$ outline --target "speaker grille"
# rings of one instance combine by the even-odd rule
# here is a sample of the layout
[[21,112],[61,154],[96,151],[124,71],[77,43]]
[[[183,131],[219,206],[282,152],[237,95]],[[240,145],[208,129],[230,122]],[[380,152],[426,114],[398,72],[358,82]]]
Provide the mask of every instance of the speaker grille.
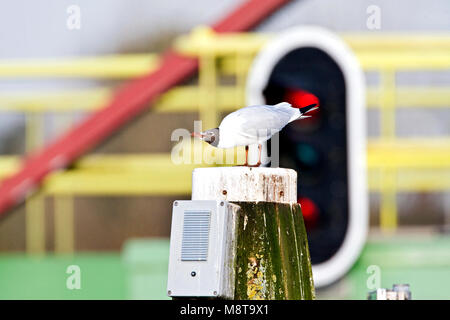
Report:
[[183,230],[182,244],[181,261],[206,261],[208,256],[209,235],[210,225],[210,221],[211,211],[184,211]]

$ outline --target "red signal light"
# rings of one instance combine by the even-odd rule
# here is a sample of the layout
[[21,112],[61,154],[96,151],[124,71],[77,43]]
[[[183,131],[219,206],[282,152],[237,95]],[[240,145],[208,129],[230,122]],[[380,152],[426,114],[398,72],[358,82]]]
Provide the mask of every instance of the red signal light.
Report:
[[[285,96],[285,100],[290,103],[295,107],[298,108],[302,108],[310,105],[315,104],[319,107],[319,101],[318,97],[311,93],[305,90],[299,89],[287,89],[286,95]],[[314,111],[310,112],[313,113]]]
[[303,197],[298,198],[298,203],[300,203],[303,216],[305,224],[305,227],[309,230],[310,230],[316,226],[319,218],[320,212],[320,211],[316,204],[309,198]]
[[[299,89],[287,89],[284,100],[292,104],[292,106],[298,108],[302,108],[314,104],[320,106],[319,100],[317,96],[305,90]],[[320,108],[312,111],[307,114],[310,118],[303,119],[301,122],[303,128],[313,127],[317,124]]]

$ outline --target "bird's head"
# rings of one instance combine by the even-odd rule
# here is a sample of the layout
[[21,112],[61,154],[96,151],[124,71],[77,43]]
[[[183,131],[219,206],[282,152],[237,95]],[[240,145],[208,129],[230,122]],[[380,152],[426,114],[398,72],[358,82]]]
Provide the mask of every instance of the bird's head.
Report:
[[196,132],[191,133],[191,136],[194,137],[198,138],[206,142],[215,147],[217,147],[217,146],[219,142],[219,128],[213,128],[215,129],[210,129],[203,132],[198,133]]

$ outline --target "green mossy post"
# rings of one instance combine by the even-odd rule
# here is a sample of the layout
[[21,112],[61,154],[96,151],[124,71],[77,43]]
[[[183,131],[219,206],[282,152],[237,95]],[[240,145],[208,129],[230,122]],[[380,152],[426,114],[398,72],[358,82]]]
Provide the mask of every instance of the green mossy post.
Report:
[[203,168],[195,169],[193,173],[192,200],[226,200],[237,206],[233,213],[235,219],[230,219],[234,225],[229,228],[229,238],[230,266],[227,270],[224,283],[228,283],[232,287],[235,300],[283,300],[314,299],[315,295],[306,233],[300,207],[297,203],[297,173],[291,169],[273,168],[223,167],[219,168]]
[[276,300],[287,299],[291,300],[306,299],[314,299],[314,290],[309,253],[307,239],[300,207],[298,204],[290,204],[267,202],[254,203],[250,202],[235,202],[239,206],[236,242],[235,279],[235,299]]

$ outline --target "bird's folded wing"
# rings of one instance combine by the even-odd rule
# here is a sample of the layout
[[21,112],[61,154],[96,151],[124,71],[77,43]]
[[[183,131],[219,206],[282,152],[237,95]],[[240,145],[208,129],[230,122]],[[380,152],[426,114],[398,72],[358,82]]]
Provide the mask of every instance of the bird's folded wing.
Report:
[[292,113],[285,110],[275,108],[272,106],[251,106],[253,107],[248,107],[238,110],[235,118],[230,120],[234,121],[233,125],[241,134],[250,137],[254,137],[264,135],[272,135],[279,131],[288,124],[292,116]]

